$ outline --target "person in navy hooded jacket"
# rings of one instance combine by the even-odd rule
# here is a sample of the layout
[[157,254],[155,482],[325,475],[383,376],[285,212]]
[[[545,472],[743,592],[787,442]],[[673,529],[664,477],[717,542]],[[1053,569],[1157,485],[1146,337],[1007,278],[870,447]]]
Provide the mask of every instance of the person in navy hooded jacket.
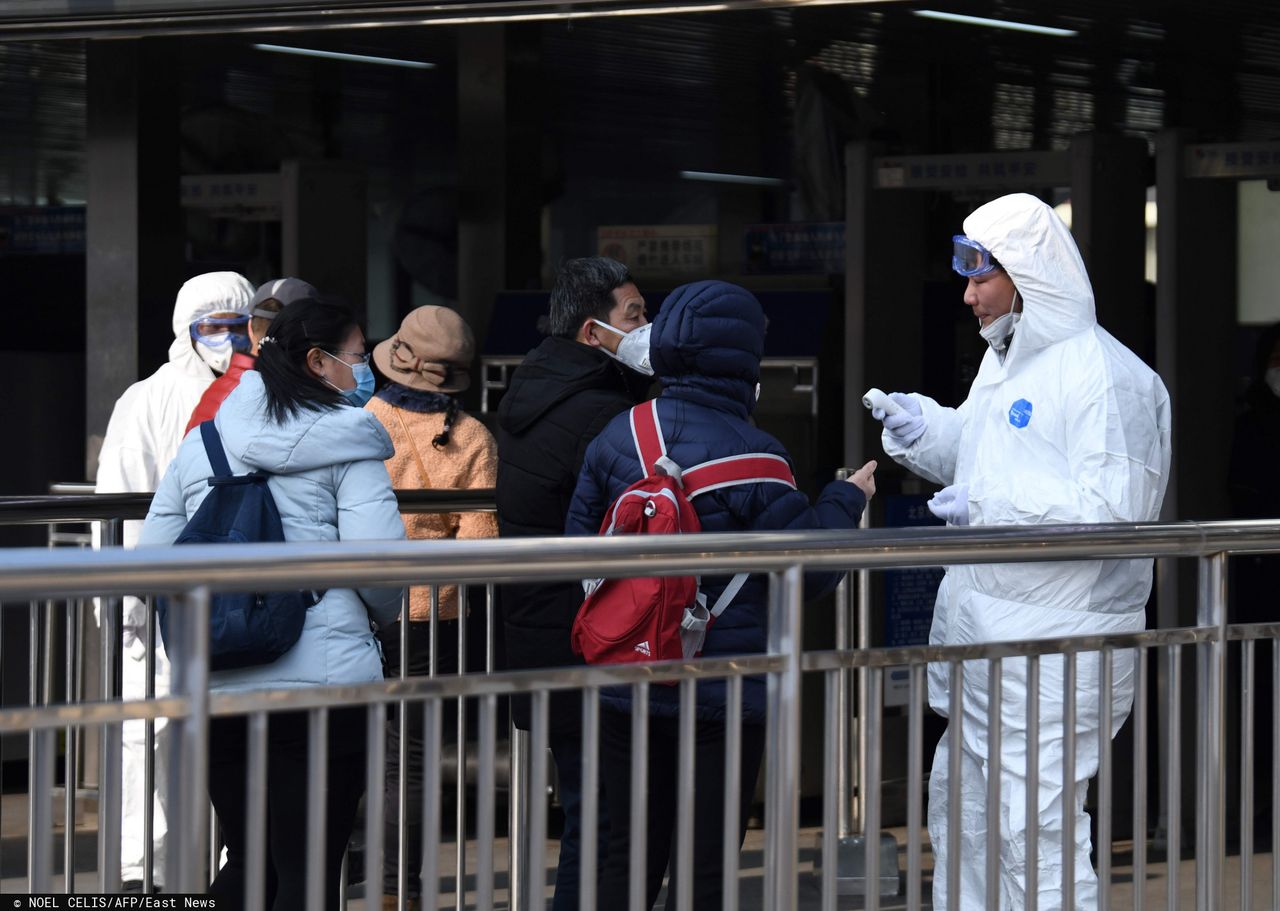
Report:
[[[747,289],[719,281],[703,281],[679,287],[665,300],[651,327],[649,357],[663,388],[656,405],[669,459],[684,468],[715,459],[761,451],[791,460],[781,443],[749,422],[756,401],[766,323],[761,305]],[[693,501],[705,532],[854,529],[874,489],[875,462],[868,462],[848,480],[829,483],[815,504],[793,486],[777,483],[756,483],[713,490]],[[719,908],[721,904],[726,688],[722,680],[698,686],[694,801],[694,908]],[[648,908],[653,906],[673,852],[676,817],[679,691],[675,686],[650,689],[650,712],[646,890]],[[626,899],[629,867],[631,744],[630,690],[622,688],[602,693],[600,767],[611,819],[609,851],[600,883],[601,908]],[[644,474],[632,438],[628,412],[614,418],[588,448],[566,523],[567,535],[595,535],[611,502]],[[753,574],[707,632],[702,652],[706,657],[765,652],[767,577]],[[765,738],[765,682],[757,677],[744,680],[739,820],[745,821],[761,763]],[[807,574],[807,596],[816,598],[835,586],[840,574]],[[702,591],[713,604],[729,581],[728,577],[703,577]]]

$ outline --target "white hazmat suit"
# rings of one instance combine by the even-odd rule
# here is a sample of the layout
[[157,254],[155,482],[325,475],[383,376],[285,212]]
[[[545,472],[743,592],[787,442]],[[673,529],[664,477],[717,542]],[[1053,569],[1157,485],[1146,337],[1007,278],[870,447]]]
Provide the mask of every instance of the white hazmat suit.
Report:
[[[148,377],[131,385],[115,403],[100,454],[96,483],[97,493],[153,492],[178,449],[193,410],[216,375],[193,346],[190,327],[197,320],[219,312],[249,314],[254,288],[245,278],[234,272],[213,272],[191,277],[178,292],[172,317],[174,337],[168,361]],[[145,792],[145,722],[133,721],[124,723],[121,866],[122,881],[143,881]],[[122,689],[125,700],[146,697],[146,610],[137,598],[125,598],[123,622]],[[155,787],[153,831],[155,883],[164,883],[165,797],[168,745],[164,719],[155,721]],[[169,663],[157,636],[155,652],[155,692],[158,697],[168,693]],[[142,528],[142,521],[127,521],[122,530],[124,547],[134,547]]]
[[[981,206],[964,221],[965,234],[991,251],[1013,281],[1024,307],[1004,360],[988,349],[966,401],[954,410],[914,393],[926,423],[923,435],[905,447],[886,429],[883,445],[892,458],[933,483],[967,486],[969,522],[974,526],[1148,521],[1158,519],[1170,462],[1170,411],[1168,395],[1158,375],[1097,324],[1092,289],[1081,257],[1067,227],[1048,206],[1030,195],[1014,194]],[[956,644],[1141,631],[1151,585],[1152,560],[952,566],[939,589],[929,643]],[[1024,908],[1026,876],[1027,662],[1007,658],[1003,663],[999,883],[986,883],[986,795],[988,768],[988,662],[968,662],[964,668],[960,802],[960,883],[948,883],[948,736],[937,749],[930,779],[928,824],[934,855],[934,908],[985,909],[987,887],[999,889],[1001,909]],[[1100,713],[1099,655],[1082,653],[1077,666],[1075,791],[1073,805],[1064,808],[1063,755],[1064,663],[1059,656],[1040,661],[1038,742],[1038,909],[1052,911],[1062,907],[1064,813],[1075,818],[1075,908],[1097,907],[1097,880],[1090,863],[1090,825],[1083,807],[1087,782],[1098,770]],[[1112,737],[1130,712],[1133,693],[1133,655],[1114,654]],[[929,698],[934,711],[948,716],[949,680],[945,664],[930,667]]]

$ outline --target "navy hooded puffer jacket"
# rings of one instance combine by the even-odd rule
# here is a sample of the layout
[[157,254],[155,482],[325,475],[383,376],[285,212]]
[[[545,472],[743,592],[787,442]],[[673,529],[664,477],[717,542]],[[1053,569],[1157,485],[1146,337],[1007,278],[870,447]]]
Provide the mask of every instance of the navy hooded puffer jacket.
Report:
[[[718,281],[703,281],[679,287],[664,301],[651,330],[650,357],[663,388],[657,407],[669,455],[681,467],[740,454],[763,452],[790,458],[778,440],[749,423],[759,377],[766,320],[759,302],[744,288]],[[693,501],[705,532],[855,529],[865,505],[865,495],[850,482],[830,482],[812,507],[804,493],[775,483],[736,486],[706,493]],[[566,522],[567,535],[596,535],[609,505],[643,474],[630,429],[626,411],[613,419],[588,449]],[[766,645],[767,576],[754,574],[708,632],[702,654],[720,656],[764,652]],[[711,681],[698,686],[699,718],[724,719],[725,685]],[[760,678],[750,678],[744,685],[744,719],[761,724],[765,718],[765,684]],[[678,688],[656,686],[649,691],[653,714],[676,715],[678,708]],[[835,586],[839,574],[815,573],[806,575],[806,596],[816,598]],[[702,590],[712,604],[728,581],[728,577],[703,577]],[[630,711],[629,691],[607,691],[602,697],[609,707]]]

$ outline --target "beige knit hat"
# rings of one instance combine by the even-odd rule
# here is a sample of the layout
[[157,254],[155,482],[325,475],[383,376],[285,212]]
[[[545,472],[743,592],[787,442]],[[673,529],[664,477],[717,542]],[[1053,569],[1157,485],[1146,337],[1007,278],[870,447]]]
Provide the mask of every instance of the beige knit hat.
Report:
[[403,321],[397,333],[373,348],[373,361],[381,373],[391,381],[415,389],[432,392],[459,393],[470,387],[470,366],[474,356],[475,345],[472,330],[454,310],[438,306],[422,306],[409,313]]

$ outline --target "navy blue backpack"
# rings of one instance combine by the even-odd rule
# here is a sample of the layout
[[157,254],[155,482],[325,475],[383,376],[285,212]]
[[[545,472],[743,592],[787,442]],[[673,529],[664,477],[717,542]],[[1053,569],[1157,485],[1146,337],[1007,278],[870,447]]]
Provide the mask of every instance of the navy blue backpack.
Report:
[[[291,648],[300,638],[308,609],[318,601],[318,594],[309,590],[259,593],[213,593],[210,600],[210,670],[221,670],[272,663]],[[260,472],[233,475],[213,420],[198,425],[214,475],[207,480],[211,489],[174,544],[284,542],[282,521],[267,483],[268,475]],[[158,623],[167,650],[173,654],[169,639],[167,599],[157,601]]]

